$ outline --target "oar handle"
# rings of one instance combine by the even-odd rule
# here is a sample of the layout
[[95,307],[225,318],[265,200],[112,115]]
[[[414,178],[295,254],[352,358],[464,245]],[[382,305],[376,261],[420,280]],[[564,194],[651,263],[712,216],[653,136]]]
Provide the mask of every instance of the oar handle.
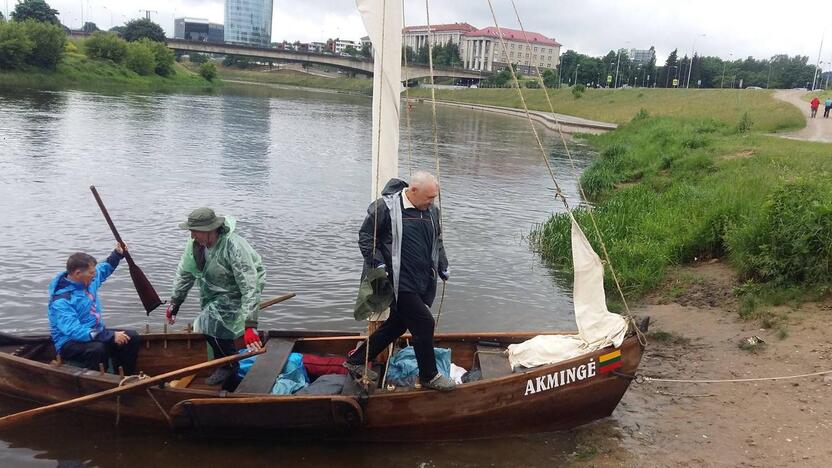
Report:
[[117,241],[123,248],[124,244],[100,196],[95,186],[91,184],[90,189],[102,213],[114,236]]
[[283,295],[272,298],[261,302],[259,306],[261,310],[294,297],[296,296],[296,293],[288,293]]

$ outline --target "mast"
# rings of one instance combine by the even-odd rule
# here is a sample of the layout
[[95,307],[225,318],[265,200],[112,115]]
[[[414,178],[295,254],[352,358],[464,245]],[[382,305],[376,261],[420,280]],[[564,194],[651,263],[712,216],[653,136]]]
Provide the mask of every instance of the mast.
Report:
[[371,200],[378,198],[384,186],[389,179],[398,175],[399,120],[400,114],[402,34],[402,0],[356,0],[356,4],[371,40],[374,58],[373,72],[372,135],[372,159]]

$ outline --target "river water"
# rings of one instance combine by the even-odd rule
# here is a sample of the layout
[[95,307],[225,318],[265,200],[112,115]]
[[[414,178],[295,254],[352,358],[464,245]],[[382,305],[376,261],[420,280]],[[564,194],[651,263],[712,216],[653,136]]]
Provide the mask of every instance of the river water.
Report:
[[[165,299],[188,232],[176,229],[194,207],[207,206],[238,219],[238,231],[261,254],[268,273],[265,297],[293,291],[298,297],[262,312],[260,328],[360,330],[365,326],[352,318],[352,305],[362,264],[356,236],[370,198],[370,100],[363,97],[295,90],[231,87],[218,95],[105,95],[78,91],[34,92],[0,89],[0,213],[6,230],[0,240],[0,330],[31,333],[48,331],[46,286],[72,252],[82,250],[103,259],[115,242],[87,187],[95,184],[135,259]],[[568,280],[543,266],[524,240],[532,226],[561,209],[553,195],[553,185],[525,119],[439,106],[437,117],[446,250],[452,267],[439,331],[514,331],[574,329]],[[514,465],[521,450],[526,464],[544,464],[569,451],[571,434],[558,434],[504,440],[498,442],[368,446],[296,445],[237,441],[222,445],[125,429],[113,430],[112,423],[61,415],[0,438],[0,465],[55,465],[60,459],[101,466],[224,464],[240,462],[325,466],[335,455],[347,465],[420,466]],[[164,319],[162,308],[146,317],[124,266],[108,282],[101,292],[107,325],[159,330]],[[399,173],[435,168],[430,104],[415,104],[410,129],[403,126]],[[542,132],[549,159],[566,194],[575,194],[575,178],[555,134]],[[195,317],[198,304],[195,291],[179,313],[181,324]],[[592,156],[580,146],[573,147],[580,171]],[[18,403],[2,401],[0,410],[11,411]]]

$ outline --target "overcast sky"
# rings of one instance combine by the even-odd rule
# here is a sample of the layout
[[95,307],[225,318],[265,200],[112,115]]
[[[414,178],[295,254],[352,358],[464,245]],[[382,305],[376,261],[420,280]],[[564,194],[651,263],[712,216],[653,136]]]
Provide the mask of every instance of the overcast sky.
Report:
[[[766,58],[779,53],[809,55],[811,64],[817,60],[819,46],[826,26],[832,26],[832,2],[819,0],[792,4],[767,0],[703,0],[675,2],[667,0],[515,0],[526,29],[555,39],[563,45],[562,52],[571,49],[591,55],[601,55],[619,47],[648,48],[655,45],[660,63],[676,47],[682,56],[694,49],[705,55]],[[223,0],[46,0],[59,11],[62,22],[72,27],[80,26],[83,6],[83,20],[93,20],[101,28],[122,24],[127,20],[144,15],[143,9],[155,10],[150,16],[172,36],[174,17],[186,16],[203,18],[222,23],[224,13]],[[353,0],[274,0],[273,40],[321,41],[331,37],[356,40],[366,34]],[[431,23],[467,22],[478,28],[494,26],[487,0],[430,0]],[[495,7],[500,27],[518,28],[510,0],[491,0]],[[407,25],[425,24],[425,1],[405,0]],[[828,27],[825,48],[820,60],[832,63],[832,27]],[[12,8],[17,0],[0,0],[0,7]]]

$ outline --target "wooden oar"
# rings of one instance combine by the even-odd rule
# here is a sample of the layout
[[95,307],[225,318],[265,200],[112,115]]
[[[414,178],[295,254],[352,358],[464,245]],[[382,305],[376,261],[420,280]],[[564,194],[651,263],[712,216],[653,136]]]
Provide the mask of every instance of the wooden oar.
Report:
[[[163,303],[161,299],[144,273],[135,263],[129,251],[125,249],[123,253],[124,257],[128,264],[130,275],[133,281],[135,288],[146,311],[147,315],[153,310]],[[95,186],[90,186],[90,189],[93,194],[98,205],[117,242],[124,248],[124,244],[100,196]]]
[[260,310],[264,309],[268,307],[292,298],[296,296],[296,293],[288,293],[283,295],[272,298],[261,302],[259,306]]
[[265,352],[265,348],[255,351],[226,357],[198,364],[156,376],[143,379],[114,388],[69,400],[16,413],[0,418],[0,430],[5,429],[15,424],[28,421],[38,416],[54,412],[58,410],[80,406],[112,396],[153,386],[186,375],[232,363]]

